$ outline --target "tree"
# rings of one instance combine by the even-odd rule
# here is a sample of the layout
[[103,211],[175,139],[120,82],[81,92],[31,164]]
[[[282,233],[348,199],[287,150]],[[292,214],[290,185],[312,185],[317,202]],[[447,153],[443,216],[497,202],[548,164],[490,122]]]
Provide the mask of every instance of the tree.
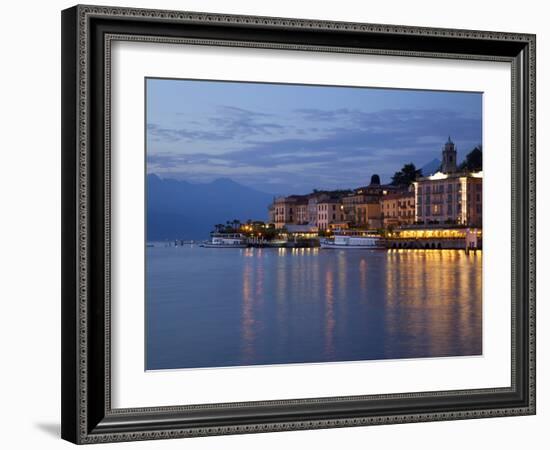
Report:
[[402,169],[394,174],[391,184],[395,186],[408,186],[419,177],[423,176],[422,175],[422,169],[417,169],[413,163],[409,163],[404,165]]
[[461,164],[459,168],[462,171],[477,172],[482,170],[482,146],[480,145],[474,148],[471,152],[467,154],[465,160]]

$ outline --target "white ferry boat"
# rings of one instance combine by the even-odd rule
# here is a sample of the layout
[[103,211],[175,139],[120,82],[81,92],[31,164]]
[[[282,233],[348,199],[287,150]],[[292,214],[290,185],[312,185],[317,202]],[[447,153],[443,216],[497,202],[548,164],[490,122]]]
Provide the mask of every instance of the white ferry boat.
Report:
[[247,248],[246,238],[241,234],[213,234],[211,240],[204,243],[200,245],[201,247],[212,248]]
[[322,249],[381,249],[385,248],[383,240],[380,236],[364,233],[347,233],[345,234],[335,234],[333,238],[323,240],[319,243]]

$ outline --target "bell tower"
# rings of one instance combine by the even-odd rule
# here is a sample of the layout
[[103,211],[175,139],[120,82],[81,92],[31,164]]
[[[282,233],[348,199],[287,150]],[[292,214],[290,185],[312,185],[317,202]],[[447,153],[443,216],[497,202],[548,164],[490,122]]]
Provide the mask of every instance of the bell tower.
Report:
[[457,163],[456,159],[457,157],[457,153],[455,145],[451,140],[450,135],[447,142],[444,145],[442,149],[442,158],[441,171],[444,173],[453,173],[457,171]]

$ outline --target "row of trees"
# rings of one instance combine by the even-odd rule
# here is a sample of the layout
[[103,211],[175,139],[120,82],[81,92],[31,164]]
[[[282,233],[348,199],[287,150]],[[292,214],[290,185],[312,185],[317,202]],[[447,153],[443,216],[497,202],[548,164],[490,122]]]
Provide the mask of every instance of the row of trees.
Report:
[[415,180],[423,175],[421,169],[417,169],[413,163],[408,163],[410,164],[405,164],[401,170],[396,172],[392,178],[391,184],[395,186],[408,186]]
[[480,145],[475,147],[471,152],[467,154],[465,159],[460,165],[458,169],[462,171],[477,172],[482,170],[482,146]]
[[[418,178],[423,176],[421,169],[417,169],[413,163],[408,163],[403,166],[403,168],[395,173],[392,178],[391,184],[395,186],[407,186],[409,185]],[[467,154],[463,162],[458,167],[459,171],[477,172],[482,170],[482,146],[480,145],[475,147],[472,151]]]
[[244,223],[236,219],[232,221],[228,221],[224,224],[218,224],[214,225],[214,232],[222,234],[235,234],[237,233],[242,234],[248,237],[258,237],[269,240],[275,238],[277,234],[274,224],[268,224],[262,221],[255,221],[249,220]]

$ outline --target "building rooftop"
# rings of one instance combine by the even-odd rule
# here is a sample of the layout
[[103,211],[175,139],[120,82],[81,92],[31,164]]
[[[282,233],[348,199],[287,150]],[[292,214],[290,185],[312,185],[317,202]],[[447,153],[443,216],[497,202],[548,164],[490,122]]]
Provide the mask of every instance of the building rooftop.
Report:
[[483,178],[483,172],[481,171],[479,172],[459,172],[449,173],[437,172],[431,176],[418,178],[416,181],[435,181],[447,179],[467,177],[476,178]]
[[410,197],[410,198],[414,198],[416,196],[415,195],[414,191],[410,191],[406,190],[408,191],[403,191],[399,192],[389,193],[381,198],[380,200],[383,201],[388,200],[392,200]]
[[370,193],[379,193],[385,191],[389,192],[398,190],[403,188],[402,187],[389,184],[385,184],[383,185],[374,185],[362,186],[354,189],[354,195],[359,195],[364,194],[368,195]]
[[336,204],[341,202],[341,199],[339,198],[327,198],[329,199],[324,199],[319,201],[318,204],[328,203],[329,204]]

